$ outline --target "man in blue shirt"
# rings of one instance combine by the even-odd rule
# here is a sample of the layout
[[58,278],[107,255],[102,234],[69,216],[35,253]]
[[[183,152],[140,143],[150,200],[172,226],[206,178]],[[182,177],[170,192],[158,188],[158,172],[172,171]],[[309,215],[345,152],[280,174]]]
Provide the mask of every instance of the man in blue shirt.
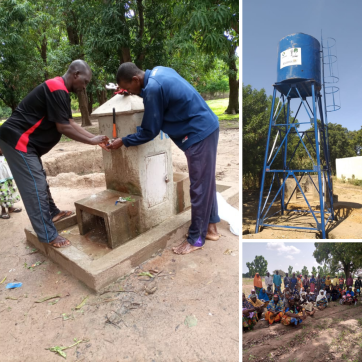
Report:
[[285,288],[288,284],[290,288],[290,285],[291,279],[288,275],[288,273],[285,273],[285,276],[283,280],[284,282],[284,286]]
[[144,108],[144,114],[141,126],[136,133],[115,140],[109,145],[109,149],[117,149],[123,146],[127,147],[141,145],[154,139],[161,130],[169,136],[181,150],[185,152],[188,164],[190,181],[190,191],[192,215],[191,225],[186,240],[172,250],[177,254],[186,254],[202,247],[205,243],[205,239],[218,240],[220,236],[217,231],[216,223],[220,221],[217,204],[215,175],[217,148],[219,133],[219,123],[217,118],[197,91],[173,69],[165,67],[158,66],[151,70],[142,71],[135,64],[128,62],[121,65],[118,70],[116,78],[118,86],[129,93],[139,95],[143,98]]
[[278,271],[277,270],[273,276],[274,289],[276,292],[277,288],[278,286],[279,288],[277,289],[280,289],[282,281],[281,280],[281,276],[280,276]]
[[290,280],[290,284],[289,286],[292,291],[293,291],[295,286],[296,286],[298,280],[297,279],[295,276],[295,272],[294,274],[293,272],[292,277]]

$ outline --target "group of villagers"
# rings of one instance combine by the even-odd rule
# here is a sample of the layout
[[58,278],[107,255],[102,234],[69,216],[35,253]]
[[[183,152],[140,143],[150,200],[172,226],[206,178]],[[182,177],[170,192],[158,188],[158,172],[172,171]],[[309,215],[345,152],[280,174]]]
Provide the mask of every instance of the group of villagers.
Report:
[[324,277],[311,275],[311,277],[293,274],[290,278],[287,272],[283,278],[284,288],[282,292],[282,279],[277,270],[272,277],[268,271],[265,280],[266,290],[263,286],[262,279],[257,272],[254,278],[254,288],[247,298],[243,292],[243,330],[251,330],[260,321],[266,321],[270,327],[273,323],[280,323],[284,325],[299,326],[308,316],[313,317],[317,309],[321,311],[328,307],[328,303],[336,301],[343,305],[357,305],[358,299],[361,293],[362,283],[361,276],[354,281],[351,274],[346,280],[342,277],[335,276],[332,280],[330,276]]

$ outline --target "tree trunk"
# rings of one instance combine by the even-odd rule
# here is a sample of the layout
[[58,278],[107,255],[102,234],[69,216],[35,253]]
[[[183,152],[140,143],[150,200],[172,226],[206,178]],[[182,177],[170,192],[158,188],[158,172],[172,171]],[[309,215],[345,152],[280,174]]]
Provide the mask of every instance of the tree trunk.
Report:
[[92,113],[93,101],[93,94],[91,91],[88,95],[88,111],[90,115]]
[[229,64],[229,87],[230,91],[229,96],[229,103],[228,107],[225,112],[225,113],[230,114],[238,114],[239,112],[239,82],[237,78],[237,69],[236,65],[235,52],[236,48],[232,45],[229,55],[228,66]]
[[43,61],[44,67],[44,77],[46,81],[49,77],[47,69],[47,39],[45,34],[42,40],[41,47],[41,57]]
[[82,91],[77,94],[78,96],[79,106],[82,117],[82,127],[93,125],[92,124],[90,120],[88,109],[88,100],[86,90],[85,90],[83,91]]
[[100,105],[104,104],[107,100],[107,91],[105,90],[101,90],[103,91],[97,91],[97,96],[99,105]]

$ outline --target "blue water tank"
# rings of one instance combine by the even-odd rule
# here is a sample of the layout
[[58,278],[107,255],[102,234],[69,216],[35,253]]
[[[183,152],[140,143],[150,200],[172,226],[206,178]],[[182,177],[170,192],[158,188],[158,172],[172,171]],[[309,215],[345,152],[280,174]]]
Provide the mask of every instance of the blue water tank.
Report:
[[[302,97],[311,96],[311,88],[312,80],[315,85],[316,90],[321,90],[321,65],[320,44],[318,40],[311,36],[303,33],[296,33],[287,36],[281,39],[278,46],[277,79],[276,87],[281,93],[286,95],[290,88],[290,83],[295,83],[300,91]],[[292,91],[289,96],[298,97],[297,91]]]

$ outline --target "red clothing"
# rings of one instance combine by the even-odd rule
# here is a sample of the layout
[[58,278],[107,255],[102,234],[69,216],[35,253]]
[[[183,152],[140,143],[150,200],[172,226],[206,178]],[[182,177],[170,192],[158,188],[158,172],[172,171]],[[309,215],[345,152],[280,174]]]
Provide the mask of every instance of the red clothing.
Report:
[[254,278],[254,286],[259,288],[263,288],[262,284],[262,280],[258,273],[257,273]]
[[346,283],[347,286],[353,286],[353,278],[347,278]]
[[21,102],[6,122],[0,127],[0,139],[15,149],[25,153],[35,153],[40,157],[51,150],[59,141],[61,136],[56,127],[56,123],[69,124],[69,121],[72,117],[69,94],[62,77],[58,77],[48,80],[33,89]]

